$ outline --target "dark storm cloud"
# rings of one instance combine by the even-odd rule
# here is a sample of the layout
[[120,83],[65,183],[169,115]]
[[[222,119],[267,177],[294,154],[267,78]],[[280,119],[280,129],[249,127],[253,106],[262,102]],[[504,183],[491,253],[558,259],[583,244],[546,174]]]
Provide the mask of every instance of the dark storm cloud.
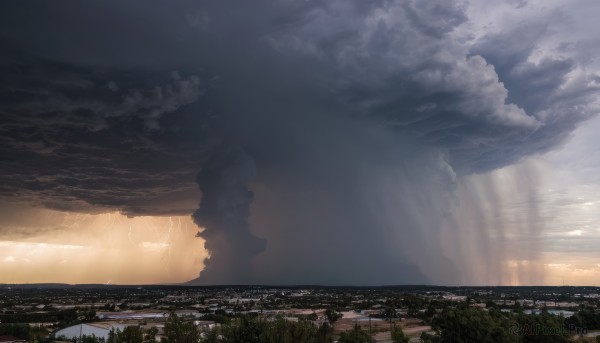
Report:
[[[510,163],[523,156],[546,152],[563,143],[579,123],[597,114],[597,110],[593,103],[600,89],[600,84],[596,81],[599,75],[587,72],[571,58],[546,56],[533,61],[531,59],[538,42],[548,32],[548,21],[519,25],[511,30],[486,37],[473,47],[472,52],[482,56],[493,65],[500,78],[509,92],[507,100],[519,106],[543,124],[539,129],[524,137],[508,142],[503,142],[505,147],[492,150],[496,158],[506,158],[505,163]],[[564,16],[559,12],[552,15],[551,20],[559,20]],[[516,35],[520,36],[520,40],[513,40]]]
[[[25,61],[15,58],[9,60],[7,52],[0,68],[3,78],[0,91],[2,96],[0,129],[2,162],[0,194],[4,197],[19,196],[26,197],[55,209],[89,211],[82,203],[109,209],[116,208],[133,215],[189,213],[193,208],[193,202],[178,204],[178,198],[187,196],[189,200],[197,197],[193,181],[201,161],[206,155],[204,149],[215,141],[210,133],[206,133],[209,115],[200,115],[197,106],[193,111],[189,106],[203,96],[204,88],[198,76],[156,71],[112,70],[77,67],[30,56]],[[199,143],[193,147],[186,143],[192,139]]]
[[[262,1],[130,2],[123,1],[38,3],[35,10],[21,3],[0,4],[0,36],[2,41],[0,121],[2,162],[0,196],[29,198],[53,208],[76,211],[82,202],[104,209],[118,209],[130,215],[193,213],[195,179],[203,196],[194,217],[212,254],[201,282],[227,283],[292,280],[333,283],[426,282],[421,263],[436,263],[444,280],[451,282],[456,268],[439,252],[438,229],[446,216],[456,174],[484,172],[513,163],[525,156],[547,151],[561,143],[580,121],[592,115],[586,105],[593,86],[565,87],[567,73],[575,67],[574,61],[550,59],[534,64],[525,61],[532,51],[493,36],[472,51],[453,37],[455,29],[467,21],[464,3],[457,1]],[[373,264],[396,271],[382,276]],[[358,268],[354,274],[347,270],[348,264]]]
[[[256,175],[256,168],[252,158],[238,149],[223,152],[221,156],[216,156],[210,160],[197,177],[197,182],[202,192],[202,201],[198,210],[193,214],[193,218],[197,225],[205,229],[198,235],[206,240],[205,248],[211,252],[211,260],[222,261],[218,264],[209,263],[203,272],[203,276],[215,283],[224,283],[231,282],[230,275],[235,275],[242,280],[248,280],[252,273],[248,257],[255,255],[265,250],[265,241],[256,237],[251,233],[248,221],[250,206],[253,200],[253,192],[249,190],[247,185]],[[219,241],[223,231],[232,231],[224,233],[227,240],[225,244]]]

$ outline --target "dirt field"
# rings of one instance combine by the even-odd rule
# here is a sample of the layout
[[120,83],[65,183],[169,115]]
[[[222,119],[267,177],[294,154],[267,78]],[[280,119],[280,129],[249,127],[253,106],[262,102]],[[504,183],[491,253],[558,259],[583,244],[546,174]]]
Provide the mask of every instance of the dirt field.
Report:
[[[371,320],[370,324],[368,320],[356,321],[355,319],[345,318],[339,320],[335,323],[334,328],[335,332],[341,332],[351,330],[354,328],[355,324],[358,324],[363,330],[368,331],[370,326],[372,331],[373,332],[380,331],[383,329],[389,331],[393,324],[387,322],[382,320]],[[400,323],[396,323],[397,326]]]
[[417,319],[408,319],[392,323],[382,320],[371,320],[370,326],[368,321],[356,321],[353,319],[345,318],[335,322],[334,329],[337,333],[353,329],[356,322],[360,326],[362,330],[368,331],[371,330],[377,343],[392,343],[390,332],[391,328],[395,325],[397,327],[401,327],[405,334],[411,337],[411,342],[419,342],[419,337],[422,332],[431,330],[430,326],[421,325],[421,321]]

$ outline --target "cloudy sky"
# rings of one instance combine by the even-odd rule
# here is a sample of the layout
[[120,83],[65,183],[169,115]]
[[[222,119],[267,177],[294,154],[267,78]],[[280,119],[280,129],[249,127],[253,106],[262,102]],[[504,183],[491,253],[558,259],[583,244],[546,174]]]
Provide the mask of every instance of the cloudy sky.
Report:
[[191,280],[195,284],[439,284],[454,285],[599,284],[600,275],[600,159],[599,146],[600,38],[596,33],[600,4],[594,0],[425,0],[346,0],[112,1],[88,2],[2,2],[0,8],[0,283],[51,282],[84,283],[173,283]]

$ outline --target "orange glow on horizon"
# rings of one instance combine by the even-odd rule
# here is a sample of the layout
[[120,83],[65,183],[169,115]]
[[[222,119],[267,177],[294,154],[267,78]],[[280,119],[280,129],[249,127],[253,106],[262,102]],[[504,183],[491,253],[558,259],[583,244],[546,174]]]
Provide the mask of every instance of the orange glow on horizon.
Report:
[[30,233],[26,237],[7,234],[0,235],[0,283],[67,283],[74,284],[83,283],[140,284],[184,282],[196,278],[203,267],[204,260],[207,256],[202,239],[194,237],[198,229],[189,216],[169,217],[139,217],[129,218],[119,213],[91,214],[68,213],[36,208],[37,214],[42,212],[45,219],[49,219],[48,212],[52,212],[50,216],[53,220],[45,224],[43,228],[29,229]]

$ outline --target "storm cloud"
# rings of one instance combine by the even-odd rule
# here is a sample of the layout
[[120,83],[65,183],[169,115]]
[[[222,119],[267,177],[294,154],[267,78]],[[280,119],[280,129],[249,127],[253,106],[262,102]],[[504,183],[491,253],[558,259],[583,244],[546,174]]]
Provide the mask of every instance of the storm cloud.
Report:
[[[442,227],[454,226],[458,236],[460,220],[454,219],[457,203],[478,204],[457,188],[467,175],[487,172],[516,163],[524,157],[544,153],[564,143],[577,125],[595,114],[599,77],[581,66],[576,58],[549,56],[532,60],[537,41],[548,32],[540,22],[525,27],[521,42],[511,39],[513,32],[494,33],[474,39],[469,31],[468,3],[460,1],[336,1],[230,1],[125,2],[108,1],[85,4],[75,1],[29,6],[17,3],[0,5],[0,41],[3,47],[0,59],[0,157],[0,195],[4,201],[24,200],[54,209],[85,212],[117,210],[130,216],[193,214],[210,255],[197,283],[300,283],[357,284],[459,282],[468,274],[442,251]],[[485,242],[491,233],[481,231],[479,243]]]

